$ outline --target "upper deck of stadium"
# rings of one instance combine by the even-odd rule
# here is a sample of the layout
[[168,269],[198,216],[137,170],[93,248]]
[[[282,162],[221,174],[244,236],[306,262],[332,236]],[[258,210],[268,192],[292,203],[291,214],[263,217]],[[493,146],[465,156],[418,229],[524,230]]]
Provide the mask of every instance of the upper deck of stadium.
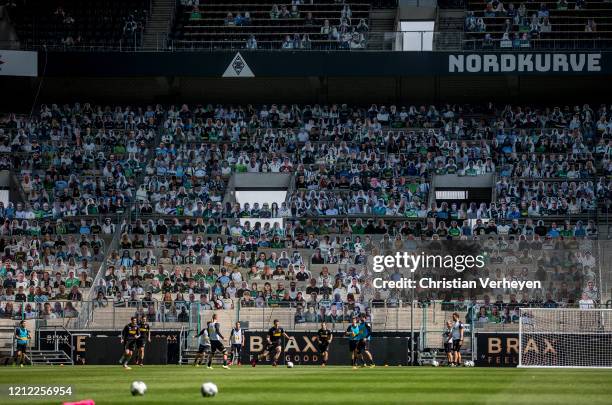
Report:
[[343,1],[329,0],[276,2],[272,1],[230,0],[209,1],[187,0],[93,0],[85,3],[77,0],[9,0],[1,9],[0,42],[16,49],[31,49],[97,51],[122,50],[138,51],[291,50],[343,50],[352,51],[387,50],[460,51],[464,50],[505,51],[519,50],[560,51],[604,49],[610,46],[612,39],[612,6],[605,0],[549,1],[534,2],[516,1],[511,2],[475,0],[436,1],[358,0]]

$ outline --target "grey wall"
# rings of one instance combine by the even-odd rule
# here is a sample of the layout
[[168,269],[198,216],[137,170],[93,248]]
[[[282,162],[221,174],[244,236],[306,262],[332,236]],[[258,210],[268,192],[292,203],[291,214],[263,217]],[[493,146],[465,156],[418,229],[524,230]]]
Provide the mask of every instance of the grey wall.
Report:
[[487,187],[489,188],[493,186],[494,178],[493,174],[486,174],[474,177],[460,176],[449,174],[445,175],[436,176],[435,181],[435,187],[456,187],[459,185],[466,188],[476,188]]
[[288,189],[291,176],[292,175],[284,173],[236,173],[234,176],[234,188],[246,188],[254,190],[260,188],[269,188]]

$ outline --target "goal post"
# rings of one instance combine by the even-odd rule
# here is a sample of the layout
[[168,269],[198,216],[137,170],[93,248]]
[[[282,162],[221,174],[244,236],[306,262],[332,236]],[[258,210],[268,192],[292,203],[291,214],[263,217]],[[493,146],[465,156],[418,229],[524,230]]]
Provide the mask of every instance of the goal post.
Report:
[[542,308],[519,308],[519,367],[544,368],[548,367],[563,368],[612,368],[612,309]]

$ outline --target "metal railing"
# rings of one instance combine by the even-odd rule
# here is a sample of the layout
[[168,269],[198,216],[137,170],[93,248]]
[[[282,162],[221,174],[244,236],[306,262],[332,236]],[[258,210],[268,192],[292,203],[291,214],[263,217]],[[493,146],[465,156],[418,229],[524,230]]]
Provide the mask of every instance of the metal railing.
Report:
[[[292,41],[284,47],[284,40],[257,40],[257,35],[270,35],[242,26],[239,38],[234,31],[221,39],[208,39],[194,35],[192,39],[172,39],[165,33],[156,34],[155,45],[143,47],[143,33],[138,29],[133,38],[123,39],[114,45],[106,45],[82,43],[72,45],[34,40],[24,40],[5,43],[5,47],[27,50],[85,52],[132,52],[147,51],[170,52],[209,52],[238,50],[243,51],[276,51],[280,52],[335,51],[349,51],[353,52],[376,51],[469,51],[506,52],[532,50],[552,51],[567,50],[586,50],[610,48],[612,44],[612,32],[598,32],[590,38],[579,38],[567,32],[554,32],[559,36],[550,38],[533,38],[526,40],[501,40],[502,33],[495,33],[494,39],[474,38],[477,33],[449,31],[368,32],[358,41],[335,39],[311,39],[306,42],[301,41],[304,33],[300,33],[300,40]],[[247,46],[247,38],[253,34],[257,42],[256,48]]]

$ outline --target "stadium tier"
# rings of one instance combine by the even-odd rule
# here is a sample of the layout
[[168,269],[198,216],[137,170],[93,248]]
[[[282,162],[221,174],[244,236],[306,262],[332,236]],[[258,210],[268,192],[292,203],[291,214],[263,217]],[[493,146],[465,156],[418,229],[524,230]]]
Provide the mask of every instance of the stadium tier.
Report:
[[93,0],[85,2],[77,0],[50,1],[46,0],[18,0],[6,2],[9,15],[16,29],[18,40],[23,47],[44,47],[48,49],[80,47],[101,48],[138,47],[142,45],[142,34],[150,11],[150,0]]
[[[514,403],[609,403],[612,387],[607,383],[612,365],[612,102],[612,51],[607,27],[612,9],[606,0],[505,3],[498,1],[294,0],[281,3],[246,0],[0,0],[0,149],[0,366],[0,391],[0,397],[39,397],[40,404],[167,403],[215,398],[224,403],[309,403],[315,386],[319,403]],[[269,391],[260,383],[269,377],[276,381]]]
[[505,2],[497,1],[489,2],[468,0],[466,8],[464,48],[469,49],[510,49],[514,48],[553,49],[583,49],[609,47],[611,43],[612,11],[611,4],[603,0],[567,2],[566,0],[533,2]]
[[[272,307],[293,308],[295,324],[330,318],[346,323],[355,311],[397,305],[411,298],[393,291],[375,292],[363,268],[370,254],[431,248],[429,241],[471,241],[490,256],[490,271],[526,279],[532,274],[549,284],[517,301],[517,291],[503,289],[494,296],[420,292],[419,302],[497,299],[497,305],[486,303],[484,317],[498,323],[513,323],[512,302],[533,305],[569,305],[577,303],[588,283],[598,279],[599,228],[595,221],[608,211],[610,190],[606,176],[609,127],[604,106],[594,111],[587,105],[573,109],[506,107],[479,113],[456,106],[403,107],[293,106],[248,107],[196,106],[103,107],[86,104],[42,106],[33,118],[10,115],[3,121],[5,166],[18,172],[24,201],[3,205],[4,301],[31,302],[35,304],[4,304],[5,316],[43,317],[43,302],[66,299],[71,293],[83,300],[95,298],[97,305],[145,309],[147,300],[163,303],[150,314],[155,322],[187,320],[180,311],[192,303],[203,308]],[[268,204],[231,202],[233,176],[282,173],[295,179],[284,201]],[[430,191],[431,183],[444,177],[487,178],[493,174],[496,197],[491,202],[438,203]],[[537,129],[528,124],[536,119],[552,123]],[[501,125],[506,128],[496,134],[485,129]],[[592,299],[602,300],[595,285]],[[341,312],[330,316],[331,307]]]
[[177,10],[178,14],[174,34],[177,48],[204,48],[221,49],[225,48],[266,49],[359,49],[367,47],[368,21],[370,6],[367,2],[340,3],[331,1],[325,2],[317,1],[314,5],[297,2],[292,5],[240,1],[230,2],[221,0],[190,6],[188,1]]

